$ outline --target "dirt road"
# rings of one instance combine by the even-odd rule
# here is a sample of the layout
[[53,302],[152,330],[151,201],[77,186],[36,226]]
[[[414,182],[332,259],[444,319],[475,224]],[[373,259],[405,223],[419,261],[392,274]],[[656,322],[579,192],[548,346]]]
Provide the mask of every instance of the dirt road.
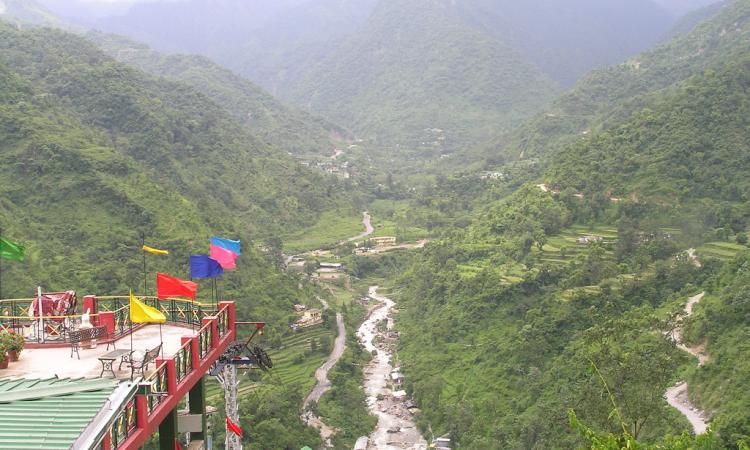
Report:
[[365,231],[353,237],[347,239],[346,242],[351,242],[356,241],[368,236],[374,232],[374,228],[371,224],[371,217],[369,213],[365,211],[363,214],[363,220],[362,222],[365,227]]
[[[309,409],[310,403],[319,401],[323,394],[331,388],[331,383],[327,376],[329,371],[334,367],[343,354],[345,346],[346,331],[342,313],[337,313],[336,318],[338,330],[338,334],[334,342],[333,350],[324,364],[316,370],[315,375],[317,383],[305,399],[303,405],[301,419],[307,424],[319,430],[321,437],[328,448],[332,448],[331,439],[337,431],[326,424]],[[324,309],[328,309],[328,304],[323,299],[319,299],[323,305]]]
[[[690,401],[688,395],[688,383],[683,381],[668,389],[664,396],[668,403],[686,417],[691,424],[696,435],[701,434],[706,432],[708,425],[707,414],[694,406]],[[708,361],[708,357],[705,353],[702,346],[688,347],[682,342],[682,328],[678,327],[673,330],[672,335],[677,347],[686,352],[698,358],[699,366]],[[692,315],[694,306],[704,298],[706,292],[702,292],[689,298],[684,309],[685,314],[681,317],[688,317]]]
[[333,350],[324,364],[316,370],[315,376],[317,380],[317,384],[305,399],[303,408],[306,409],[311,402],[316,402],[320,399],[322,395],[330,389],[331,384],[327,377],[328,373],[342,356],[345,349],[345,342],[346,332],[342,314],[337,312],[336,318],[338,329],[338,334],[334,342]]

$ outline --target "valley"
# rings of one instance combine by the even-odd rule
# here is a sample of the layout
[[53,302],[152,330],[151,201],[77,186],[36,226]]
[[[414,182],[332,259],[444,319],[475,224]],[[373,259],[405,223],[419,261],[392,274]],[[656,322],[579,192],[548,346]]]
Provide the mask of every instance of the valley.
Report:
[[[136,450],[128,436],[148,436],[143,449],[207,448],[206,439],[223,450],[428,449],[748,450],[750,442],[750,167],[750,2],[746,0],[278,0],[123,0],[116,5],[85,0],[0,0],[0,297],[9,302],[43,292],[91,292],[106,298],[126,291],[145,298],[154,290],[152,272],[189,275],[195,318],[213,323],[207,305],[232,298],[237,343],[252,336],[253,346],[221,349],[214,363],[237,366],[237,400],[208,375],[188,395],[171,385],[161,389],[188,399],[166,412],[142,386],[164,380],[142,372],[139,403],[121,414],[122,427],[90,450]],[[179,383],[197,362],[185,352],[174,362],[158,359],[153,372]],[[203,359],[229,319],[228,309],[189,348]],[[3,329],[24,330],[14,304],[0,319],[0,368],[12,340]],[[193,259],[216,262],[210,279],[193,277]],[[231,262],[212,242],[216,235],[238,247]],[[136,320],[119,314],[115,327]],[[144,259],[145,245],[159,253]]]

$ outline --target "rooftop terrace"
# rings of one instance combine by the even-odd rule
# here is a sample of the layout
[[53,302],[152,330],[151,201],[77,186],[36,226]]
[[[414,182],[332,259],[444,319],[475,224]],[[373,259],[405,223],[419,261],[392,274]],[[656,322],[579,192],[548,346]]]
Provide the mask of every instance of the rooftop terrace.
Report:
[[[54,348],[50,347],[30,348],[24,350],[19,361],[10,363],[8,369],[0,370],[0,378],[51,378],[56,376],[60,378],[99,377],[102,372],[102,364],[98,358],[114,350],[113,346],[109,344],[109,351],[106,343],[100,342],[93,348],[87,348],[82,345],[79,351],[80,361],[75,354],[71,357],[71,350],[70,345]],[[133,331],[132,350],[145,352],[158,346],[163,339],[162,355],[175,355],[182,345],[181,337],[195,336],[195,332],[188,326],[172,324],[164,324],[161,328],[161,339],[158,325],[150,324]],[[118,379],[130,379],[131,370],[123,363],[122,370],[118,370],[120,357],[112,366]],[[130,335],[125,335],[118,339],[115,343],[117,350],[131,350]],[[154,370],[155,366],[152,362],[146,375]],[[107,371],[102,376],[112,378],[112,373]]]

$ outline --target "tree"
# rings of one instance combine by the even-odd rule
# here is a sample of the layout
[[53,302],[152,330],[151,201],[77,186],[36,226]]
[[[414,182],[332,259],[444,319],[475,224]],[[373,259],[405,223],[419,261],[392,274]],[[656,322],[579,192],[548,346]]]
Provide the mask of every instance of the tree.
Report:
[[308,276],[312,276],[319,268],[320,264],[318,260],[314,260],[310,261],[305,261],[304,265],[303,266],[303,270]]

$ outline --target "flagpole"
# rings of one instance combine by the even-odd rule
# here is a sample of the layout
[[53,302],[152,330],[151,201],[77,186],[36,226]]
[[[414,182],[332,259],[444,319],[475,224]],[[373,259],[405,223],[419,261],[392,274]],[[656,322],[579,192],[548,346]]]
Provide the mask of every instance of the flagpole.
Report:
[[160,349],[162,358],[164,355],[163,341],[162,332],[162,324],[163,323],[159,322],[160,344]]
[[[147,289],[146,268],[146,253],[143,249],[143,247],[142,246],[143,260],[143,269],[144,291],[144,296],[148,296]],[[145,232],[141,232],[142,241],[142,245],[145,246]]]

